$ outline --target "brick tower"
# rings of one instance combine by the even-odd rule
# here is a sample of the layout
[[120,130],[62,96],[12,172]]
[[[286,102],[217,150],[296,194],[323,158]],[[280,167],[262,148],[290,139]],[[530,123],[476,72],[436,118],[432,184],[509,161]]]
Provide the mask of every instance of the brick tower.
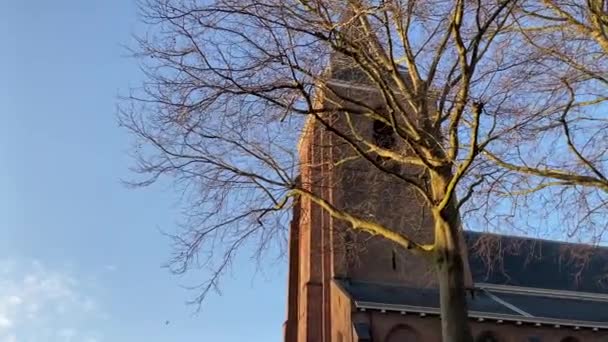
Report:
[[[333,297],[332,280],[359,281],[389,283],[415,287],[433,286],[433,280],[426,264],[413,254],[398,248],[382,237],[372,237],[368,234],[355,232],[342,222],[336,220],[309,199],[303,197],[294,210],[290,236],[290,245],[288,317],[285,328],[286,341],[337,341],[335,309],[338,304]],[[329,202],[338,209],[344,209],[360,217],[369,218],[404,233],[419,242],[432,242],[432,221],[428,210],[413,189],[353,154],[353,150],[327,129],[317,120],[310,118],[304,128],[299,144],[301,177],[300,182],[303,187]],[[393,150],[403,148],[381,122],[362,117],[349,117],[339,113],[324,119],[344,132],[353,132]],[[382,107],[377,91],[363,82],[352,83],[358,76],[355,70],[334,67],[333,77],[328,84],[334,93],[362,101],[372,108]],[[401,167],[398,172],[412,176],[424,177],[418,167]],[[334,94],[333,98],[320,96],[320,102],[326,108],[336,101]]]

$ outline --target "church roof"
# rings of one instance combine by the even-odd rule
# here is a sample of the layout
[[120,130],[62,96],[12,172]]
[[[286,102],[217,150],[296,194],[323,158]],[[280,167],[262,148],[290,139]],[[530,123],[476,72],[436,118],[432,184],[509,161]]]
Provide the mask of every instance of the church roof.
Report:
[[[439,294],[437,289],[431,288],[414,288],[390,284],[384,284],[367,282],[345,281],[340,281],[340,285],[350,296],[358,306],[365,307],[370,307],[378,305],[386,309],[391,308],[395,309],[408,307],[415,308],[439,308]],[[479,312],[504,314],[509,315],[518,315],[516,312],[501,304],[495,301],[484,293],[480,293],[475,299],[469,302],[469,310]]]
[[[469,251],[469,262],[475,286],[474,295],[468,297],[469,316],[481,320],[512,321],[518,324],[531,323],[538,325],[569,326],[581,328],[608,329],[608,253],[608,248],[600,248],[579,244],[470,232],[466,232],[465,237]],[[394,284],[385,284],[344,280],[335,280],[350,297],[357,308],[363,310],[397,311],[403,314],[439,315],[439,294],[436,288],[412,288]]]
[[[560,326],[572,326],[581,328],[608,329],[608,299],[561,298],[556,296],[493,290],[489,289],[478,288],[473,296],[468,296],[469,316],[474,319],[483,320],[495,320],[501,322],[511,321],[520,324],[527,323]],[[437,289],[429,288],[413,288],[396,285],[337,280],[338,284],[349,296],[353,301],[354,305],[360,310],[396,311],[402,314],[439,315],[439,294]]]
[[608,295],[608,248],[588,245],[483,233],[467,231],[465,235],[469,251],[469,263],[473,278],[475,283],[513,286],[549,291],[587,293]]

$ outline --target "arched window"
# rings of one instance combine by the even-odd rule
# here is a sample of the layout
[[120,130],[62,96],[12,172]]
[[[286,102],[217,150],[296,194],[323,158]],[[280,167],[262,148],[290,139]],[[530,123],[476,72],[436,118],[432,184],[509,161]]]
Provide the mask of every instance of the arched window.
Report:
[[379,120],[374,120],[373,125],[373,137],[375,144],[382,148],[386,149],[390,149],[394,147],[395,143],[394,129],[390,126]]
[[413,329],[408,326],[404,325],[399,325],[391,330],[386,339],[385,342],[415,342],[419,340],[417,333]]
[[478,335],[476,339],[475,338],[475,342],[499,342],[499,340],[495,333],[494,333],[490,331],[485,331]]
[[571,336],[569,336],[564,338],[560,341],[563,342],[579,342],[579,339],[576,338]]

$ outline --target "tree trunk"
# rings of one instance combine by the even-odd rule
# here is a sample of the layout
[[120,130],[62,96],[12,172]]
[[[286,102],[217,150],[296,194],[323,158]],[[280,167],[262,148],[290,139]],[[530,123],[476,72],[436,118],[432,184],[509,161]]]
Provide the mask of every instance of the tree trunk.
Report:
[[468,311],[466,299],[466,290],[464,286],[464,272],[462,255],[458,249],[445,248],[440,254],[437,267],[440,295],[440,300],[441,318],[443,342],[469,342],[473,341],[472,335],[468,323]]
[[[433,212],[435,224],[435,244],[437,275],[439,284],[442,333],[442,342],[472,342],[473,340],[468,320],[468,310],[466,296],[464,263],[469,261],[463,259],[463,252],[461,248],[461,222],[455,198],[453,196],[443,208],[436,208]],[[436,174],[432,181],[433,191],[436,198],[443,198],[447,182],[452,176],[450,168],[446,168],[442,174]]]

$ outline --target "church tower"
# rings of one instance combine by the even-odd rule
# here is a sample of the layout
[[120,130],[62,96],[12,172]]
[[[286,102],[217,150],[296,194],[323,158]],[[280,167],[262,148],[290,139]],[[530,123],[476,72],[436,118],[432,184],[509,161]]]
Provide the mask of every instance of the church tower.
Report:
[[[302,197],[296,206],[290,231],[288,317],[285,327],[286,341],[336,341],[335,316],[335,280],[388,283],[416,287],[432,287],[434,278],[427,263],[405,250],[398,248],[385,238],[355,231],[345,223],[335,219],[308,198]],[[317,120],[311,117],[306,123],[299,144],[301,186],[338,208],[363,218],[368,218],[404,233],[418,242],[431,243],[433,226],[429,211],[413,189],[393,176],[376,168],[369,162],[357,156],[354,150]],[[319,96],[319,102],[326,109],[341,98],[356,98],[370,108],[381,111],[382,105],[378,91],[363,81],[357,70],[344,67],[334,60],[331,80],[327,83],[333,96]],[[382,123],[362,116],[350,116],[342,111],[322,119],[328,124],[347,134],[356,134],[387,149],[405,149],[399,143],[392,129]],[[420,168],[399,166],[380,161],[393,172],[420,178],[424,177]]]

